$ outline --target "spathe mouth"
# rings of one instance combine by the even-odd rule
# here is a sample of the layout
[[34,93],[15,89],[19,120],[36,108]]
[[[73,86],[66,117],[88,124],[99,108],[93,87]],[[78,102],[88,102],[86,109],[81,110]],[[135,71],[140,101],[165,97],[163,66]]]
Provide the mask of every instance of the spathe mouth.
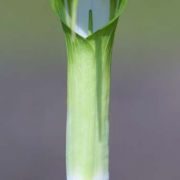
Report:
[[[108,25],[111,21],[117,17],[122,6],[123,8],[125,0],[54,0],[54,7],[60,16],[61,19],[63,23],[73,31],[80,36],[84,38],[87,38],[96,32]],[[78,2],[74,10],[73,6],[73,2]]]
[[[110,17],[109,18],[110,10],[110,0],[78,0],[78,3],[76,11],[76,20],[74,30],[77,34],[85,38],[102,27],[106,25],[109,21]],[[71,13],[68,6],[68,3],[66,3],[66,11],[68,16],[70,16]]]

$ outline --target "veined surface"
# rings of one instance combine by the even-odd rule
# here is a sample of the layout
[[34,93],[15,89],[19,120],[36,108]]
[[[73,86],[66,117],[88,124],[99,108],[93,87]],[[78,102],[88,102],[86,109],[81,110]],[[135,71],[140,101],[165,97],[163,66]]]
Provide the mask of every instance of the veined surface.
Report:
[[[92,10],[93,20],[93,29],[94,33],[96,31],[107,24],[109,20],[110,2],[110,0],[78,0],[77,15],[76,23],[75,28],[75,32],[80,35],[84,37],[87,37],[88,35],[88,31],[89,15],[89,11]],[[68,13],[67,0],[66,2],[66,5],[67,15]]]

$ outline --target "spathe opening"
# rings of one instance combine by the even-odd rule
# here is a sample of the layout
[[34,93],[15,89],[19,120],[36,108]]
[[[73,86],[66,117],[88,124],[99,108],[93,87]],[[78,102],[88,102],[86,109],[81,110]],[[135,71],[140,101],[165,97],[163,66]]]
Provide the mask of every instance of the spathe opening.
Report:
[[[72,29],[73,27],[73,31],[84,38],[86,38],[103,27],[106,26],[116,13],[116,10],[121,0],[63,0],[64,1],[65,13],[65,17],[66,24]],[[75,10],[73,4],[76,1],[77,1],[77,5],[75,6]],[[72,16],[76,16],[75,18]],[[74,21],[76,22],[71,22]]]

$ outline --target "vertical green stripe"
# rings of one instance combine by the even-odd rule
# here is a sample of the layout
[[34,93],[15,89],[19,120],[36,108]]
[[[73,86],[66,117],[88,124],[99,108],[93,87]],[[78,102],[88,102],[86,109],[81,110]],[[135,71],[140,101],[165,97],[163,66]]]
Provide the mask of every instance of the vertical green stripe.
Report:
[[93,33],[93,13],[91,9],[89,10],[89,14],[88,27],[89,35]]

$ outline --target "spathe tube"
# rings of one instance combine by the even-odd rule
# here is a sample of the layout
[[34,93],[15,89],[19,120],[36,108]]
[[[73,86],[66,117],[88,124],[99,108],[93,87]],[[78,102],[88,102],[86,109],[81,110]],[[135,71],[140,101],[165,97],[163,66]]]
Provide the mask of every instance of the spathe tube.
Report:
[[107,24],[86,37],[84,37],[74,31],[67,19],[66,14],[64,0],[53,0],[53,6],[60,18],[64,30],[66,42],[68,70],[67,105],[67,120],[66,143],[66,156],[67,176],[67,180],[109,180],[109,111],[110,91],[112,50],[115,32],[118,21],[125,4],[125,0],[121,0],[114,10],[114,14]]

